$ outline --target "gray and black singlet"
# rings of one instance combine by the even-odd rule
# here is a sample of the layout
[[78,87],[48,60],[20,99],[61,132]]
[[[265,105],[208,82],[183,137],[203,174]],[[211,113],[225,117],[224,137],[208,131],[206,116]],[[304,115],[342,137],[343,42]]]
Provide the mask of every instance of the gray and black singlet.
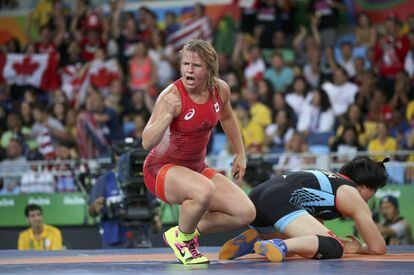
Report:
[[348,185],[354,187],[356,186],[350,179],[343,175],[327,171],[315,170],[308,170],[304,171],[294,172],[285,175],[274,177],[254,188],[249,196],[255,206],[257,214],[255,219],[250,225],[255,228],[264,228],[273,227],[283,233],[286,226],[296,218],[302,215],[309,214],[318,219],[325,220],[331,220],[340,217],[341,215],[336,208],[336,193],[338,188],[343,185]]

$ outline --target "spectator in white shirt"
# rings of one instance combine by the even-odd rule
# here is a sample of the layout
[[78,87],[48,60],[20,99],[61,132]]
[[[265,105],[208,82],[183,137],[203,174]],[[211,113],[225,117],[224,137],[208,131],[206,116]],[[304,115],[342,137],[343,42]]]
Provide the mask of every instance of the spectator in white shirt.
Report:
[[274,115],[274,122],[266,127],[265,131],[266,137],[266,143],[269,148],[270,152],[278,153],[284,151],[284,146],[288,143],[292,136],[295,131],[292,126],[292,121],[290,115],[288,111],[284,109],[279,109],[281,110],[276,111]]
[[340,116],[344,114],[347,110],[349,106],[354,103],[356,94],[358,93],[358,86],[348,81],[348,76],[345,70],[342,67],[338,66],[334,69],[333,82],[327,82],[322,85],[323,90],[327,93],[331,102],[333,111],[336,116]]
[[306,98],[306,96],[309,90],[309,86],[305,78],[301,76],[294,78],[292,90],[292,91],[289,92],[285,97],[287,103],[294,111],[297,116],[299,116]]
[[32,169],[24,173],[21,180],[21,193],[54,193],[55,189],[55,180],[51,172],[47,171],[45,167],[40,168],[33,165]]
[[314,90],[311,94],[311,99],[310,103],[305,103],[302,108],[298,121],[297,126],[297,130],[305,134],[306,135],[313,134],[330,133],[333,129],[335,120],[335,116],[331,107],[330,101],[326,93],[322,90]]
[[349,77],[351,78],[355,76],[354,58],[353,55],[353,46],[351,42],[345,41],[341,44],[340,49],[340,53],[337,57],[337,63],[341,66],[346,70]]
[[148,52],[148,54],[155,66],[157,70],[158,80],[157,84],[159,89],[162,89],[172,82],[175,77],[175,73],[173,65],[176,63],[176,57],[174,53],[173,47],[171,45],[165,46],[161,33],[157,32],[153,32],[151,36],[151,43],[152,41],[151,47]]
[[413,82],[414,82],[414,31],[411,31],[408,35],[408,36],[410,43],[410,49],[405,58],[404,67],[405,70],[408,74]]
[[263,77],[266,69],[266,66],[261,54],[261,49],[257,46],[252,46],[252,47],[245,50],[243,54],[244,59],[246,63],[246,65],[244,71],[244,76],[247,83],[252,83],[253,81]]
[[7,158],[3,160],[0,164],[0,178],[4,188],[0,190],[0,194],[12,194],[17,195],[20,191],[20,187],[21,173],[23,173],[30,168],[26,159],[22,154],[22,148],[21,141],[11,138],[7,146]]

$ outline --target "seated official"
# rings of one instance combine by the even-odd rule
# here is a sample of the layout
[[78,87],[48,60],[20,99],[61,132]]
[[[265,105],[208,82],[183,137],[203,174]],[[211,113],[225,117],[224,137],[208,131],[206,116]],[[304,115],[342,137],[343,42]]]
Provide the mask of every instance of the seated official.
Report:
[[18,241],[18,250],[60,250],[63,248],[62,243],[62,237],[61,233],[59,229],[53,226],[49,225],[43,223],[43,214],[42,209],[39,205],[33,204],[28,204],[25,209],[25,214],[30,227],[26,230],[20,233]]

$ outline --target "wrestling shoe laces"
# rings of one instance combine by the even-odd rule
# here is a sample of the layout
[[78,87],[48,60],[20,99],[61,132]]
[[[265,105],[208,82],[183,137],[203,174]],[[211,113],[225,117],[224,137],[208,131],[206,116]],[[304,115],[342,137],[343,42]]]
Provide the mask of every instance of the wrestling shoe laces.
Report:
[[198,238],[196,237],[188,241],[184,241],[185,246],[187,247],[191,254],[192,258],[198,258],[202,256],[203,256],[198,250],[199,245],[198,242]]
[[179,230],[178,226],[175,226],[166,231],[163,235],[164,240],[167,245],[172,249],[175,255],[181,263],[185,265],[204,264],[208,264],[209,260],[198,251],[198,239],[194,236],[190,239],[183,241],[179,236]]

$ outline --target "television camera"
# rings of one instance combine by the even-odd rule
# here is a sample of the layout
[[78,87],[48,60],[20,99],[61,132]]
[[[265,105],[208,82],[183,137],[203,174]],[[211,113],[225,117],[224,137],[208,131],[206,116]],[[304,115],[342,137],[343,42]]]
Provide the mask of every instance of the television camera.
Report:
[[145,247],[142,243],[142,237],[146,238],[144,242],[148,242],[151,247],[147,234],[159,210],[159,201],[152,194],[148,192],[144,183],[143,170],[144,161],[149,152],[143,149],[138,141],[131,138],[127,138],[115,144],[113,148],[117,173],[117,184],[120,190],[120,196],[106,198],[106,206],[109,218],[119,217],[123,225],[129,230],[130,242],[129,247]]

